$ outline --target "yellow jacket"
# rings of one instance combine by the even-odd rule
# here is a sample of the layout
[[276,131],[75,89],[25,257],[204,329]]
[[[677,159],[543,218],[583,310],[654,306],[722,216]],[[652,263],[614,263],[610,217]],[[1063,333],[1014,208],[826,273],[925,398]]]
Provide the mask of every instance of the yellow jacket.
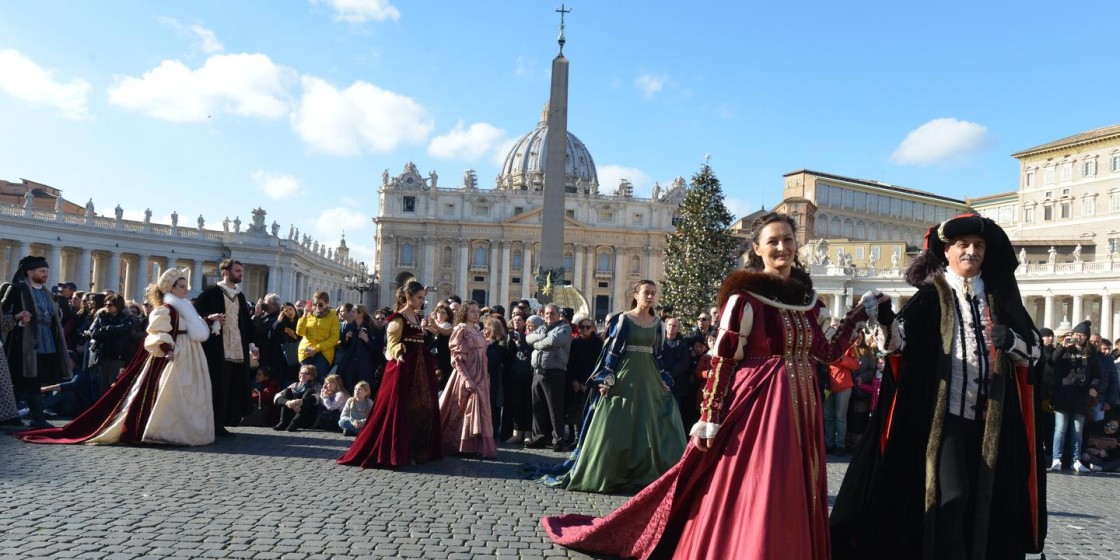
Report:
[[[299,336],[303,337],[299,344],[299,354],[302,359],[307,357],[305,350],[309,347],[313,347],[327,359],[328,363],[333,364],[335,349],[339,342],[340,330],[340,325],[336,311],[328,308],[326,314],[320,318],[311,313],[305,313],[299,320],[296,327],[296,332]],[[325,376],[327,372],[319,372],[320,379]]]

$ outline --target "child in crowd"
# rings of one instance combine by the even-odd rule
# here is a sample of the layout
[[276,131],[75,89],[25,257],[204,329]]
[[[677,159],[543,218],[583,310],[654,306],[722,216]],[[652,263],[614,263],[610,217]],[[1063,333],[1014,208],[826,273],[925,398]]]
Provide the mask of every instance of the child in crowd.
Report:
[[308,428],[313,425],[317,417],[321,402],[320,397],[321,386],[316,381],[318,371],[316,366],[311,364],[305,364],[300,368],[298,380],[276,395],[274,403],[281,407],[279,423],[272,428],[277,431],[284,430],[292,432],[296,431],[300,428]]
[[279,421],[279,408],[273,402],[279,390],[278,382],[272,378],[271,369],[266,365],[261,365],[257,370],[254,381],[250,387],[252,409],[249,415],[242,419],[243,425],[258,426],[273,426]]
[[355,385],[354,396],[349,398],[342,409],[340,419],[338,423],[344,434],[350,436],[356,436],[364,425],[372,408],[373,402],[371,398],[371,385],[365,381],[360,381]]
[[319,429],[327,431],[340,432],[341,411],[350,397],[345,389],[342,377],[334,373],[326,377],[320,393],[321,408],[312,429]]

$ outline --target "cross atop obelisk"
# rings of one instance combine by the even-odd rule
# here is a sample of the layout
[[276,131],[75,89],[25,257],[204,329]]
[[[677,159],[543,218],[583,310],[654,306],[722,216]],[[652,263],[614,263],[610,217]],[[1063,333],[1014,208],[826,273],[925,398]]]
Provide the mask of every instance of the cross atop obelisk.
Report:
[[566,42],[564,32],[565,28],[564,21],[564,17],[566,13],[571,13],[572,9],[566,9],[563,3],[560,8],[554,11],[559,12],[561,17],[560,26],[560,31],[558,41],[560,49],[560,54],[563,55],[563,48]]

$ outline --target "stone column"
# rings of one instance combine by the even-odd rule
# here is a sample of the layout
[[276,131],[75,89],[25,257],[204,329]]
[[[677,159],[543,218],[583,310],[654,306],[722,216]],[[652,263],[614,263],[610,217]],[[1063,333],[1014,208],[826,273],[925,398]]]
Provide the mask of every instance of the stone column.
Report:
[[421,241],[424,255],[423,266],[420,270],[418,276],[420,276],[427,285],[434,285],[437,278],[436,269],[436,239],[429,236],[422,236]]
[[616,310],[622,310],[628,302],[626,295],[628,287],[626,269],[626,254],[621,250],[616,247],[613,275],[615,285],[613,290],[615,295],[613,308]]
[[65,271],[62,260],[62,247],[59,245],[52,245],[50,248],[50,254],[48,262],[50,268],[54,271],[55,283],[69,281],[69,278],[65,278]]
[[584,269],[584,262],[585,246],[581,245],[572,245],[573,263],[573,270],[569,271],[572,285],[586,295],[587,293],[587,287],[584,283],[583,275]]
[[510,301],[511,261],[511,242],[504,240],[500,242],[501,256],[500,298],[496,302],[506,307]]
[[1099,329],[1102,339],[1113,340],[1115,337],[1113,331],[1112,317],[1113,311],[1112,300],[1112,296],[1107,289],[1101,294],[1101,315],[1099,325]]
[[[381,282],[380,291],[380,301],[394,301],[393,284],[396,272],[396,254],[395,237],[391,235],[385,235],[383,234],[381,238],[380,255],[380,278]],[[298,291],[296,297],[302,297]],[[300,285],[297,283],[297,291]]]
[[1048,292],[1044,297],[1044,309],[1043,326],[1053,329],[1055,324],[1054,319],[1054,295]]
[[1079,323],[1085,320],[1083,309],[1083,296],[1080,294],[1076,294],[1072,296],[1072,309],[1070,319],[1071,326],[1075,326]]
[[151,283],[151,274],[150,259],[147,254],[140,254],[138,257],[138,270],[137,281],[139,291],[144,291],[149,283]]
[[278,288],[277,268],[273,266],[269,265],[265,267],[267,276],[266,281],[266,293],[276,293]]
[[79,248],[77,252],[76,271],[76,277],[74,281],[79,291],[87,291],[90,289],[91,275],[91,251],[87,248]]
[[492,240],[490,244],[490,254],[488,263],[489,267],[489,288],[487,294],[487,301],[485,305],[491,305],[495,304],[498,296],[499,282],[499,278],[503,271],[499,269],[498,263],[499,255],[499,242]]
[[117,293],[121,293],[121,261],[122,255],[120,251],[111,251],[109,257],[108,269],[107,288],[112,290]]
[[[9,263],[10,276],[14,276],[19,266],[19,261],[24,257],[28,255],[29,249],[29,245],[27,242],[20,240],[13,240],[10,242]],[[11,277],[4,279],[10,281]]]
[[891,302],[891,307],[893,312],[897,313],[901,310],[902,304],[902,296],[899,292],[892,295]]
[[455,288],[455,294],[462,298],[466,298],[468,294],[468,275],[469,253],[469,240],[461,240],[459,250],[458,275],[458,284]]
[[832,316],[839,319],[844,317],[846,309],[846,289],[842,289],[842,291],[838,294],[833,295],[832,307],[831,312]]
[[524,242],[522,254],[523,259],[522,266],[522,290],[521,299],[527,299],[531,297],[535,281],[533,277],[531,264],[532,258],[532,245]]
[[203,290],[203,263],[201,259],[197,258],[192,261],[192,266],[190,276],[190,281],[191,293],[197,294]]

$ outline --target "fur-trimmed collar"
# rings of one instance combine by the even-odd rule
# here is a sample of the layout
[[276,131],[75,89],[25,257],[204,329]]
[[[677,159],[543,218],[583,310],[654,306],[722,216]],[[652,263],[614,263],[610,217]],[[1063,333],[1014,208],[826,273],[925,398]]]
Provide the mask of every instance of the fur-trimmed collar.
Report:
[[779,303],[794,306],[804,306],[812,303],[815,297],[811,278],[808,273],[797,268],[793,268],[789,278],[784,280],[773,275],[751,270],[741,270],[733,272],[726,278],[721,287],[718,300],[721,309],[732,294],[750,292]]

